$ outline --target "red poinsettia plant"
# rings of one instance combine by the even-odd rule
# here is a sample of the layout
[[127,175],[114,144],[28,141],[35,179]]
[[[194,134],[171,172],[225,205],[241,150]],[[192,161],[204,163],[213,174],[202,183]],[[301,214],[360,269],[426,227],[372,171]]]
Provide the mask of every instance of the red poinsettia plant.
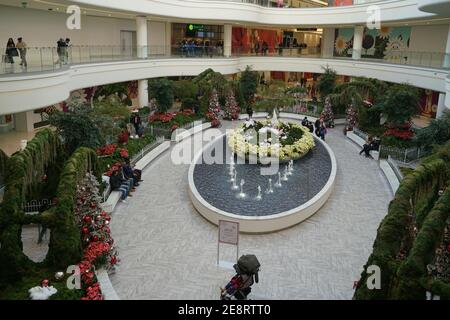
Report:
[[392,124],[387,126],[387,130],[385,131],[384,136],[389,137],[387,136],[392,136],[399,139],[404,140],[409,140],[413,138],[414,137],[414,133],[412,129],[412,123],[408,122],[401,125],[394,125]]
[[120,170],[121,168],[121,164],[120,162],[116,162],[115,164],[111,166],[107,172],[105,174],[106,176],[111,177],[114,172]]
[[163,123],[171,122],[176,115],[175,113],[155,113],[149,117],[149,122],[152,123],[159,121]]
[[216,119],[213,119],[211,122],[211,127],[215,128],[219,127],[221,123],[220,120]]
[[117,148],[117,144],[109,144],[99,148],[98,147],[96,151],[98,156],[108,156],[113,154]]

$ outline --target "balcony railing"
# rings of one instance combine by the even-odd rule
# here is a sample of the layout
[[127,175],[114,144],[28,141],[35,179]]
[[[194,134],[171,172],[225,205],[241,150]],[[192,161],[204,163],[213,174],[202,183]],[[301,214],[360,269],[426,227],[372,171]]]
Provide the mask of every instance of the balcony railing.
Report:
[[[0,49],[2,54],[2,62],[0,68],[0,75],[31,72],[55,71],[66,68],[70,65],[118,61],[179,58],[224,58],[225,49],[221,46],[206,46],[185,45],[172,47],[162,46],[131,47],[113,46],[73,46],[62,49],[51,47],[30,47],[21,53],[17,52],[18,56],[12,54],[13,50]],[[408,65],[444,69],[450,69],[450,54],[436,52],[396,51],[389,52],[388,59],[376,59],[365,54],[363,50],[361,59],[356,60],[363,61]],[[229,51],[232,58],[253,56],[258,57],[314,58],[324,58],[323,52],[333,52],[333,48],[323,50],[319,47],[302,48],[298,47],[266,47],[257,49],[250,47],[234,47]],[[349,57],[327,57],[327,59],[342,59],[353,60]],[[25,61],[20,57],[25,53]]]
[[[225,2],[234,2],[252,4],[265,7],[280,8],[312,8],[323,7],[344,6],[348,6],[369,3],[382,2],[386,0],[362,0],[344,1],[322,0],[314,1],[316,0],[286,0],[282,1],[274,0],[219,0]],[[218,0],[210,0],[213,1],[220,1]]]

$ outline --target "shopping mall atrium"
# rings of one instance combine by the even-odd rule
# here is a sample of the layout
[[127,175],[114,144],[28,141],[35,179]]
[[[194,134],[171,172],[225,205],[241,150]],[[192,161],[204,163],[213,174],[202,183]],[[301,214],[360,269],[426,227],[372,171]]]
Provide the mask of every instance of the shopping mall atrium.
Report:
[[0,300],[450,300],[450,0],[4,0],[0,2]]

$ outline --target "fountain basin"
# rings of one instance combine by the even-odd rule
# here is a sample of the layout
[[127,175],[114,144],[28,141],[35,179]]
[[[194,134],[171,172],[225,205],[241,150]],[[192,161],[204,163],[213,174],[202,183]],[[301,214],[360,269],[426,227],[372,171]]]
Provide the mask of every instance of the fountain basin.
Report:
[[[264,182],[271,178],[259,174],[259,165],[240,164],[236,165],[238,173],[238,182],[244,177],[247,197],[243,199],[239,199],[239,191],[233,193],[229,179],[226,179],[229,169],[226,164],[202,164],[203,154],[209,152],[216,143],[223,143],[224,148],[228,148],[224,134],[207,145],[195,156],[188,173],[189,187],[189,195],[194,206],[201,215],[213,224],[218,225],[220,220],[239,222],[241,232],[248,233],[266,233],[285,229],[302,222],[312,216],[325,204],[332,192],[335,182],[337,167],[334,154],[327,144],[320,140],[316,140],[316,148],[303,158],[296,161],[293,175],[289,177],[289,181],[282,181],[282,188],[274,188],[274,194],[265,194],[267,186]],[[258,184],[263,190],[263,198],[256,201]],[[274,185],[278,182],[278,175],[271,177]],[[284,176],[284,166],[282,165],[279,170]]]

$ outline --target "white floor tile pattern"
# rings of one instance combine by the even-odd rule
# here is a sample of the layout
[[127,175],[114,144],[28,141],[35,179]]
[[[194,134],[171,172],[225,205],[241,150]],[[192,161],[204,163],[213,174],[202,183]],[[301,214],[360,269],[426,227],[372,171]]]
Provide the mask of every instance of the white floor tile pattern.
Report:
[[[255,253],[261,263],[260,283],[255,285],[250,297],[262,299],[351,299],[353,294],[353,282],[357,280],[370,253],[379,223],[386,213],[388,203],[392,196],[386,181],[376,161],[367,159],[358,155],[359,149],[343,135],[340,128],[330,130],[327,141],[335,153],[338,163],[338,175],[334,192],[325,206],[315,215],[301,224],[280,232],[261,235],[240,235],[240,254]],[[224,286],[233,274],[231,270],[216,267],[217,247],[217,227],[204,220],[192,206],[188,196],[187,165],[176,166],[172,164],[169,151],[147,168],[143,176],[144,181],[127,204],[121,204],[116,208],[111,225],[113,235],[118,246],[121,262],[117,272],[110,278],[120,299],[219,299],[219,286]],[[223,127],[230,127],[230,122]]]

